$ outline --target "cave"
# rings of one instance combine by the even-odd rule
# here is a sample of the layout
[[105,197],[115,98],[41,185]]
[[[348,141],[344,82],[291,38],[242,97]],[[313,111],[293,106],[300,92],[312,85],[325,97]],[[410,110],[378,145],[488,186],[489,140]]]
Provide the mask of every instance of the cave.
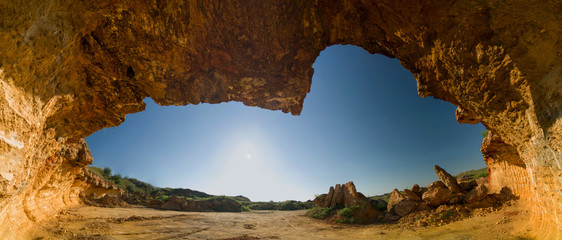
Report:
[[0,112],[0,238],[12,238],[64,208],[81,205],[78,194],[90,184],[81,177],[91,157],[83,139],[99,129],[120,125],[127,114],[142,111],[145,106],[142,99],[149,97],[162,106],[235,101],[248,105],[299,115],[306,95],[310,90],[314,61],[323,49],[334,44],[349,44],[399,60],[415,77],[419,95],[445,100],[457,106],[457,118],[460,123],[482,123],[491,133],[485,141],[482,149],[490,169],[491,190],[507,186],[526,203],[532,214],[529,223],[538,239],[559,239],[562,231],[561,160],[562,106],[562,31],[562,4],[555,1],[435,1],[427,2],[405,1],[370,1],[339,1],[242,2],[234,1],[154,1],[150,2],[104,1],[89,2],[57,1],[2,2],[0,54]]

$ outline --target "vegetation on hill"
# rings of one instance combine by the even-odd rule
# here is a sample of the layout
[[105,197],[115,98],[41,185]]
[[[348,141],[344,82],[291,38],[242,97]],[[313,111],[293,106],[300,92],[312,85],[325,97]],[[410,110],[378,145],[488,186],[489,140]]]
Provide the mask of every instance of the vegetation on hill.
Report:
[[128,193],[141,193],[150,194],[155,191],[159,190],[160,188],[155,187],[148,183],[146,183],[135,178],[123,177],[119,174],[112,175],[112,171],[108,166],[103,169],[93,166],[88,166],[89,171],[97,175],[107,181],[111,182]]
[[153,199],[157,199],[165,202],[172,196],[179,198],[190,200],[205,201],[222,198],[228,198],[236,201],[243,205],[244,210],[300,210],[314,207],[312,201],[303,202],[291,200],[280,202],[252,202],[249,198],[240,195],[236,196],[217,196],[194,190],[181,188],[160,188],[134,178],[127,177],[123,177],[119,174],[113,175],[111,169],[107,167],[103,168],[92,166],[88,166],[89,171],[97,175],[107,181],[111,182],[125,191],[130,198],[129,203],[146,205],[147,202]]
[[484,168],[483,168],[475,170],[471,170],[464,172],[458,174],[454,176],[455,178],[460,179],[465,181],[469,181],[476,180],[482,177],[488,177],[488,168],[486,167]]

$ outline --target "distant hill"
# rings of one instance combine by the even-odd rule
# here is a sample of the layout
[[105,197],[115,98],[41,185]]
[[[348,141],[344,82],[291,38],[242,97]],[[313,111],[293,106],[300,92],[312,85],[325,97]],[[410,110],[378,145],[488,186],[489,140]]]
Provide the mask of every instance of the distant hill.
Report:
[[126,200],[129,204],[147,205],[150,200],[157,199],[166,202],[171,197],[200,201],[206,201],[221,198],[228,198],[236,201],[243,205],[245,210],[298,210],[312,208],[313,206],[312,201],[303,202],[290,200],[281,202],[253,202],[248,198],[242,195],[234,196],[217,196],[194,190],[183,188],[166,188],[156,187],[150,184],[134,178],[127,177],[123,177],[119,174],[113,175],[111,169],[107,167],[103,169],[95,166],[89,166],[88,170],[107,181],[111,182],[125,191],[127,195]]
[[483,168],[475,170],[471,170],[460,173],[454,176],[455,178],[467,181],[474,180],[475,180],[481,177],[488,177],[488,168],[486,167],[484,168]]

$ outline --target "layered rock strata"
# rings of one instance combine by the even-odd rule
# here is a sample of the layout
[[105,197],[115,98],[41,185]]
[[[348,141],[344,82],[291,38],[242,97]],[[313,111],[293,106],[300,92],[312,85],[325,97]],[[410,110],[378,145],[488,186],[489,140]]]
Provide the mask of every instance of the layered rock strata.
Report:
[[79,204],[78,196],[85,186],[83,181],[77,181],[85,162],[63,156],[61,152],[97,130],[121,124],[127,114],[144,110],[143,98],[150,97],[160,105],[177,105],[239,101],[247,105],[299,114],[305,97],[310,89],[313,62],[323,49],[333,44],[354,44],[370,52],[397,58],[416,78],[420,97],[432,96],[459,105],[459,122],[482,123],[512,149],[522,162],[521,166],[495,158],[491,174],[494,181],[494,169],[508,173],[501,185],[521,186],[521,198],[535,201],[530,206],[538,238],[562,238],[562,174],[561,170],[562,120],[562,3],[552,0],[478,1],[395,1],[391,0],[371,1],[124,1],[120,0],[80,1],[18,1],[0,0],[0,153],[0,238],[12,238],[35,222],[50,216],[61,208]]

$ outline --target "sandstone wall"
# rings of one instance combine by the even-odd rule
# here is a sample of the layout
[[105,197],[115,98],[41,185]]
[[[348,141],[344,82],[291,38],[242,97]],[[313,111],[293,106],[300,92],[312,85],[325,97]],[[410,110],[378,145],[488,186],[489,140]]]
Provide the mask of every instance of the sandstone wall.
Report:
[[[86,162],[61,154],[81,139],[102,128],[119,125],[127,114],[144,110],[144,97],[150,97],[162,105],[177,105],[239,101],[247,105],[299,114],[305,97],[310,89],[313,62],[322,49],[334,44],[354,44],[374,53],[398,58],[403,66],[415,75],[420,96],[433,96],[459,106],[467,122],[481,122],[515,150],[524,165],[501,161],[490,168],[506,172],[509,185],[530,185],[521,198],[536,199],[537,204],[531,205],[538,236],[542,238],[560,238],[562,230],[561,160],[562,106],[562,31],[562,2],[554,0],[473,1],[469,0],[399,1],[391,0],[369,1],[352,0],[340,1],[198,1],[194,0],[160,1],[109,0],[91,1],[19,1],[0,0],[0,145],[0,238],[9,237],[64,207],[79,204],[76,194],[86,186],[77,178]],[[516,180],[523,168],[527,173],[526,180]]]

